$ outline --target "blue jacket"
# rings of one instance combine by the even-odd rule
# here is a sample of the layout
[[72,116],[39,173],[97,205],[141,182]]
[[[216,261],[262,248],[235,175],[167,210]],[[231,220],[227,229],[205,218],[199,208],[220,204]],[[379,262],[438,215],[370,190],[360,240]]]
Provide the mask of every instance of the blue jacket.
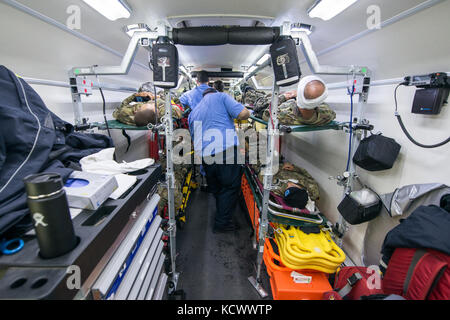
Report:
[[74,167],[82,157],[98,152],[102,149],[113,146],[112,140],[104,135],[75,133],[72,125],[59,118],[48,109],[38,94],[22,79],[18,77],[4,66],[0,66],[0,207],[0,236],[6,232],[13,233],[19,229],[26,229],[30,227],[29,214],[23,180],[27,175],[45,172],[52,172],[59,173],[65,180],[72,172]]

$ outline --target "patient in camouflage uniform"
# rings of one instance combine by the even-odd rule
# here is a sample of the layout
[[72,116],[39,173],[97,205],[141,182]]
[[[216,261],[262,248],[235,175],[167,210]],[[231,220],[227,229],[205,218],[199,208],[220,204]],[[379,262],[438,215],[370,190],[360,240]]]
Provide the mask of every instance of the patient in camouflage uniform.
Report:
[[[279,95],[278,119],[280,124],[285,125],[311,125],[318,126],[328,124],[336,118],[336,114],[327,104],[323,102],[326,98],[328,93],[325,83],[320,78],[313,76],[307,76],[302,79],[299,85],[298,92],[294,91],[285,92]],[[267,122],[270,118],[270,112],[271,94],[266,95],[262,92],[258,91],[250,91],[249,102],[252,103],[255,116],[260,118]]]
[[[305,169],[297,167],[287,162],[284,162],[278,171],[273,177],[273,192],[280,197],[284,197],[286,190],[293,187],[296,188],[305,189],[308,193],[309,198],[313,201],[319,200],[319,188],[317,183],[314,179]],[[264,177],[263,173],[264,167],[257,165],[259,166],[252,165],[258,175],[259,180],[262,182]]]
[[[317,126],[324,125],[328,124],[336,118],[336,114],[327,104],[323,103],[316,108],[314,113],[309,118],[305,118],[300,111],[297,105],[297,101],[293,99],[285,102],[278,106],[278,115],[279,123],[283,125],[313,125]],[[270,109],[265,109],[263,114],[262,119],[267,122],[270,117]]]
[[[120,122],[129,125],[134,125],[140,127],[147,126],[149,123],[156,124],[157,120],[164,116],[165,112],[165,103],[163,94],[158,94],[156,98],[156,109],[155,106],[155,97],[151,88],[151,83],[145,83],[139,90],[139,92],[132,95],[124,100],[121,105],[113,113],[113,117]],[[172,104],[173,112],[172,116],[176,119],[182,119],[182,111],[179,106]]]
[[[155,95],[151,92],[155,91],[151,83],[146,83],[141,86],[138,93],[132,95],[123,101],[120,107],[115,110],[113,114],[114,118],[123,123],[140,127],[147,126],[149,123],[156,124],[158,119],[165,115],[165,100],[164,92],[158,93],[156,97],[157,115],[155,112]],[[182,190],[183,184],[189,167],[185,165],[174,165],[175,186],[174,193],[175,214],[181,205],[183,197]],[[157,191],[161,198],[158,205],[158,213],[161,215],[168,202],[168,197],[167,186],[160,184]],[[172,104],[173,112],[173,118],[178,119],[182,119],[182,111],[179,106]],[[158,161],[161,165],[164,176],[166,172],[166,157],[162,156]],[[179,102],[178,98],[174,96],[173,100],[175,103]]]

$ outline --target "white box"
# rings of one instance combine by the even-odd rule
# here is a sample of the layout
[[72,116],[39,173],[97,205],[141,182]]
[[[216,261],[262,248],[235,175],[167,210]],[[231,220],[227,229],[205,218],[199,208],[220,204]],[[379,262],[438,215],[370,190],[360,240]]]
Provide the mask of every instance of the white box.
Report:
[[66,192],[70,208],[77,208],[95,210],[99,208],[118,187],[117,181],[113,175],[102,175],[78,171],[74,171],[67,181],[64,188]]

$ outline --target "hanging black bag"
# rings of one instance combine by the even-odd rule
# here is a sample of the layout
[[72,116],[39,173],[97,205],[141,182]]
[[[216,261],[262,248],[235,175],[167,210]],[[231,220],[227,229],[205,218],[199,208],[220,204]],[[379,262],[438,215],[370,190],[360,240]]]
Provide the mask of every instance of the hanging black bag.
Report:
[[175,45],[170,43],[169,39],[164,37],[160,37],[152,47],[152,56],[153,78],[153,84],[158,87],[168,89],[177,87],[178,83],[179,63],[178,51]]
[[292,85],[300,81],[301,73],[295,41],[289,36],[281,36],[271,45],[270,50],[275,79],[276,84],[283,87]]
[[353,158],[353,162],[360,167],[369,171],[379,171],[391,169],[399,154],[401,147],[394,139],[386,137],[380,134],[376,135],[372,135],[362,140]]
[[345,220],[352,225],[357,225],[374,219],[380,214],[382,207],[382,202],[378,194],[371,189],[365,185],[357,178],[357,179],[363,187],[363,189],[357,191],[353,191],[346,194],[344,198],[338,206],[338,210]]

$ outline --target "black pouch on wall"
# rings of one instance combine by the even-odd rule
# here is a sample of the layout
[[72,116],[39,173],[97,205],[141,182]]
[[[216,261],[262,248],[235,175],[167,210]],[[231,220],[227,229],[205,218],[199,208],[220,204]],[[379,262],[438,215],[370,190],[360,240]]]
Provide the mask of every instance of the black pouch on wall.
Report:
[[179,62],[178,51],[175,45],[169,42],[168,39],[159,38],[152,48],[153,83],[155,86],[168,89],[177,87],[178,83]]
[[280,37],[270,46],[270,51],[275,78],[276,84],[283,87],[292,85],[300,81],[301,73],[295,41],[289,36],[283,36],[285,37]]
[[372,135],[362,140],[353,158],[353,162],[360,167],[369,171],[380,171],[388,169],[391,169],[399,154],[401,147],[394,139],[379,135]]
[[[344,198],[339,205],[338,210],[345,220],[349,223],[353,225],[357,225],[374,219],[380,214],[382,207],[382,203],[378,196],[376,196],[377,198],[370,201],[361,201],[361,198],[354,196],[353,192],[350,194],[346,194]],[[366,192],[370,193],[371,191],[367,189],[364,189],[356,192]]]

